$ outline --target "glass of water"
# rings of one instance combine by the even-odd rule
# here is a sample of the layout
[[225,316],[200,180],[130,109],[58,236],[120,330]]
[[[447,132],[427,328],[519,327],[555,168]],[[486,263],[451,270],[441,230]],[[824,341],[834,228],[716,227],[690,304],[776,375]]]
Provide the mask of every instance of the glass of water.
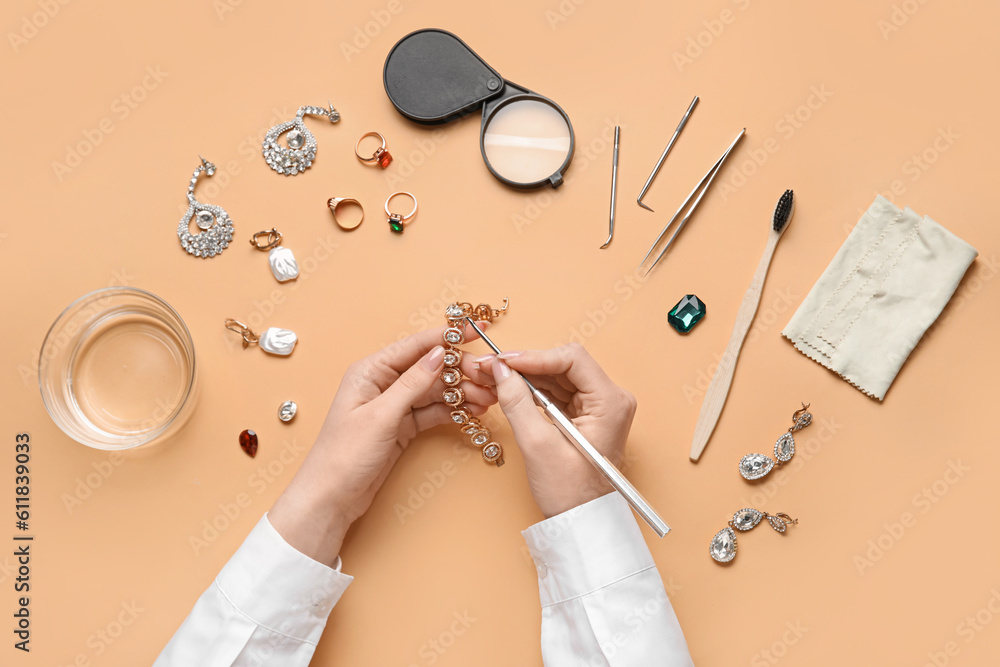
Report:
[[179,314],[162,299],[144,290],[125,287],[108,287],[82,296],[65,309],[50,328],[41,349],[38,375],[42,399],[51,418],[70,437],[87,446],[107,450],[121,450],[162,441],[181,428],[194,409],[197,381],[194,345],[190,333]]

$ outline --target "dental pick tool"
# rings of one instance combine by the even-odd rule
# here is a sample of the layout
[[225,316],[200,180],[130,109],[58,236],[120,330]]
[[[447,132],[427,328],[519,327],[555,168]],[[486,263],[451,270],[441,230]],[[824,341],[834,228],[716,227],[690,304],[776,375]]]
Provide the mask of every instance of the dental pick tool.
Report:
[[637,203],[642,207],[652,212],[654,210],[642,202],[643,198],[661,167],[692,113],[700,98],[696,95],[693,99],[660,157],[643,187],[637,199]]
[[[522,374],[518,373],[527,386],[537,404],[542,408],[556,427],[604,476],[610,483],[626,500],[638,515],[644,519],[659,537],[664,537],[670,528],[638,491],[617,468],[614,464],[598,451],[576,427],[573,423],[543,392],[538,389]],[[471,317],[465,318],[482,340],[497,354],[503,353],[485,334]]]
[[610,211],[610,223],[609,235],[606,241],[599,249],[606,249],[611,243],[614,231],[615,217],[615,210],[617,187],[617,176],[618,166],[620,126],[615,126],[613,158],[612,183]]
[[662,230],[645,255],[639,266],[643,265],[676,219],[688,206],[692,198],[697,197],[686,214],[682,219],[671,237],[643,275],[647,275],[661,259],[677,237],[680,232],[690,219],[701,200],[710,187],[730,153],[746,132],[744,127],[724,153],[694,188]]

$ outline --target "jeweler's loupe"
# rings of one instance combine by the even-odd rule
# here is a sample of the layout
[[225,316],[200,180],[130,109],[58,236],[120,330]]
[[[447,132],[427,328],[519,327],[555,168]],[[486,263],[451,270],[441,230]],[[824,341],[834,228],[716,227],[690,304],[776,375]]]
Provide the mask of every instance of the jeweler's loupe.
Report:
[[512,187],[528,189],[547,184],[558,187],[572,158],[574,147],[574,133],[568,116],[556,102],[506,80],[454,34],[440,29],[422,29],[406,35],[390,51],[386,59],[383,76],[386,93],[397,110],[406,117],[423,124],[439,124],[458,119],[482,107],[483,111],[480,140],[480,148],[486,165],[496,178]]

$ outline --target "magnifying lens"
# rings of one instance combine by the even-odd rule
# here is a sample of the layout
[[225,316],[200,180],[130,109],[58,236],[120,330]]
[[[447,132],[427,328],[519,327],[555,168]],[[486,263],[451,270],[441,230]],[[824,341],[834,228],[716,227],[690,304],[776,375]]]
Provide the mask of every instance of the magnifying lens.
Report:
[[382,75],[387,96],[400,113],[417,122],[430,125],[451,122],[483,107],[480,146],[485,164],[496,178],[511,187],[529,189],[548,184],[555,188],[562,184],[563,174],[571,161],[574,149],[574,134],[568,115],[554,101],[506,80],[454,34],[440,29],[422,29],[406,35],[389,51]]

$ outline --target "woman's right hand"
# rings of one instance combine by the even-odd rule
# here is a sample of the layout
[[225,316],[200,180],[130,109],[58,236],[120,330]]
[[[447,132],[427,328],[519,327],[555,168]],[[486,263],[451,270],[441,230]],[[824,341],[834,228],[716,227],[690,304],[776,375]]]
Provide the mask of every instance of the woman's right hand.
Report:
[[538,409],[526,384],[512,369],[523,374],[539,389],[545,392],[597,449],[617,466],[621,460],[637,404],[633,394],[613,383],[582,345],[573,343],[549,350],[510,351],[477,359],[480,372],[469,377],[475,383],[495,385],[500,406],[508,419],[525,462],[530,488],[537,505],[547,519],[614,490],[597,469],[561,433]]

